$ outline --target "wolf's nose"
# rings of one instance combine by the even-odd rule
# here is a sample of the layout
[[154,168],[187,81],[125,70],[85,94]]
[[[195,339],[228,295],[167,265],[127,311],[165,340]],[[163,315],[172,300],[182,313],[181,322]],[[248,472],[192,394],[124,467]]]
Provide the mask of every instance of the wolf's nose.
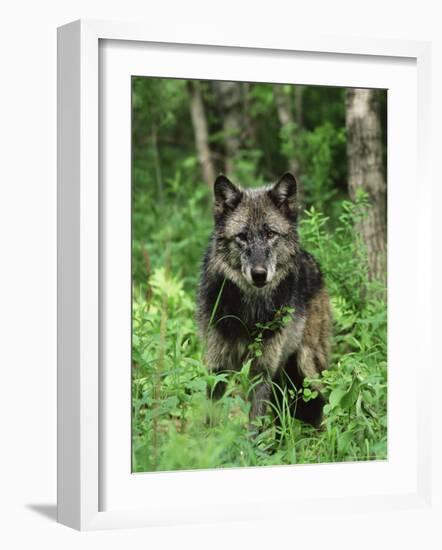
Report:
[[254,284],[257,286],[264,286],[266,283],[267,275],[267,271],[265,268],[259,267],[255,267],[251,272],[252,279]]

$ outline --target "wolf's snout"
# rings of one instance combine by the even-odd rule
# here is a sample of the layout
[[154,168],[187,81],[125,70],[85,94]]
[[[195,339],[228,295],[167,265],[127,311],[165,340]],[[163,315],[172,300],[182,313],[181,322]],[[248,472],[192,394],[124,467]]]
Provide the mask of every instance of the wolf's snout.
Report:
[[265,268],[261,267],[257,267],[253,269],[252,268],[251,274],[253,282],[255,286],[261,287],[265,285],[267,281],[267,271]]

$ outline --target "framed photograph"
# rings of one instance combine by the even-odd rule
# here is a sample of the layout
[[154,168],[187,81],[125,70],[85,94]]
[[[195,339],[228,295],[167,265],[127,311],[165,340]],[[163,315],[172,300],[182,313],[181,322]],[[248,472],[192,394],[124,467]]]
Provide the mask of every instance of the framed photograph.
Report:
[[293,516],[330,508],[372,510],[428,506],[431,495],[429,403],[425,388],[415,382],[415,364],[426,379],[430,376],[430,306],[430,232],[426,208],[432,201],[426,159],[429,142],[430,103],[428,96],[430,46],[426,43],[338,38],[281,37],[280,43],[190,36],[171,36],[135,25],[79,20],[58,30],[58,521],[80,530]]

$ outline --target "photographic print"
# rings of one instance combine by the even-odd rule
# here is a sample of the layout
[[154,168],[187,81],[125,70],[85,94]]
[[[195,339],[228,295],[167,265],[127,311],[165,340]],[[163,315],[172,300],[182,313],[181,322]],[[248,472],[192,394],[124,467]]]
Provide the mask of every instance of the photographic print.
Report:
[[387,459],[387,90],[301,85],[132,77],[132,471],[141,472],[378,460]]

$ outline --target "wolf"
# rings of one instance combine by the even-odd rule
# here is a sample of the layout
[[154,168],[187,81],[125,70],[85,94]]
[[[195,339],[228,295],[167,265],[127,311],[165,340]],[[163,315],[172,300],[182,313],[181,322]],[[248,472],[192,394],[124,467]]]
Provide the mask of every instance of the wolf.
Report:
[[[250,375],[259,375],[260,381],[251,392],[250,417],[252,421],[265,413],[268,402],[279,393],[271,390],[272,379],[282,386],[287,385],[301,388],[305,377],[314,378],[327,368],[330,350],[331,316],[329,299],[320,267],[314,257],[300,246],[298,235],[298,213],[297,184],[294,175],[286,172],[274,185],[245,190],[234,184],[224,175],[219,175],[214,182],[214,228],[203,260],[197,295],[197,318],[201,335],[205,343],[205,361],[209,370],[216,373],[238,371],[250,356],[251,335],[256,334],[256,328],[271,324],[272,330],[262,330],[262,351],[252,359]],[[323,398],[319,390],[317,398],[307,401],[293,398],[290,403],[291,413],[298,418],[319,428],[322,419]],[[287,323],[274,323],[275,318],[281,310],[292,312]],[[225,384],[217,384],[213,397],[220,397],[225,389]]]

